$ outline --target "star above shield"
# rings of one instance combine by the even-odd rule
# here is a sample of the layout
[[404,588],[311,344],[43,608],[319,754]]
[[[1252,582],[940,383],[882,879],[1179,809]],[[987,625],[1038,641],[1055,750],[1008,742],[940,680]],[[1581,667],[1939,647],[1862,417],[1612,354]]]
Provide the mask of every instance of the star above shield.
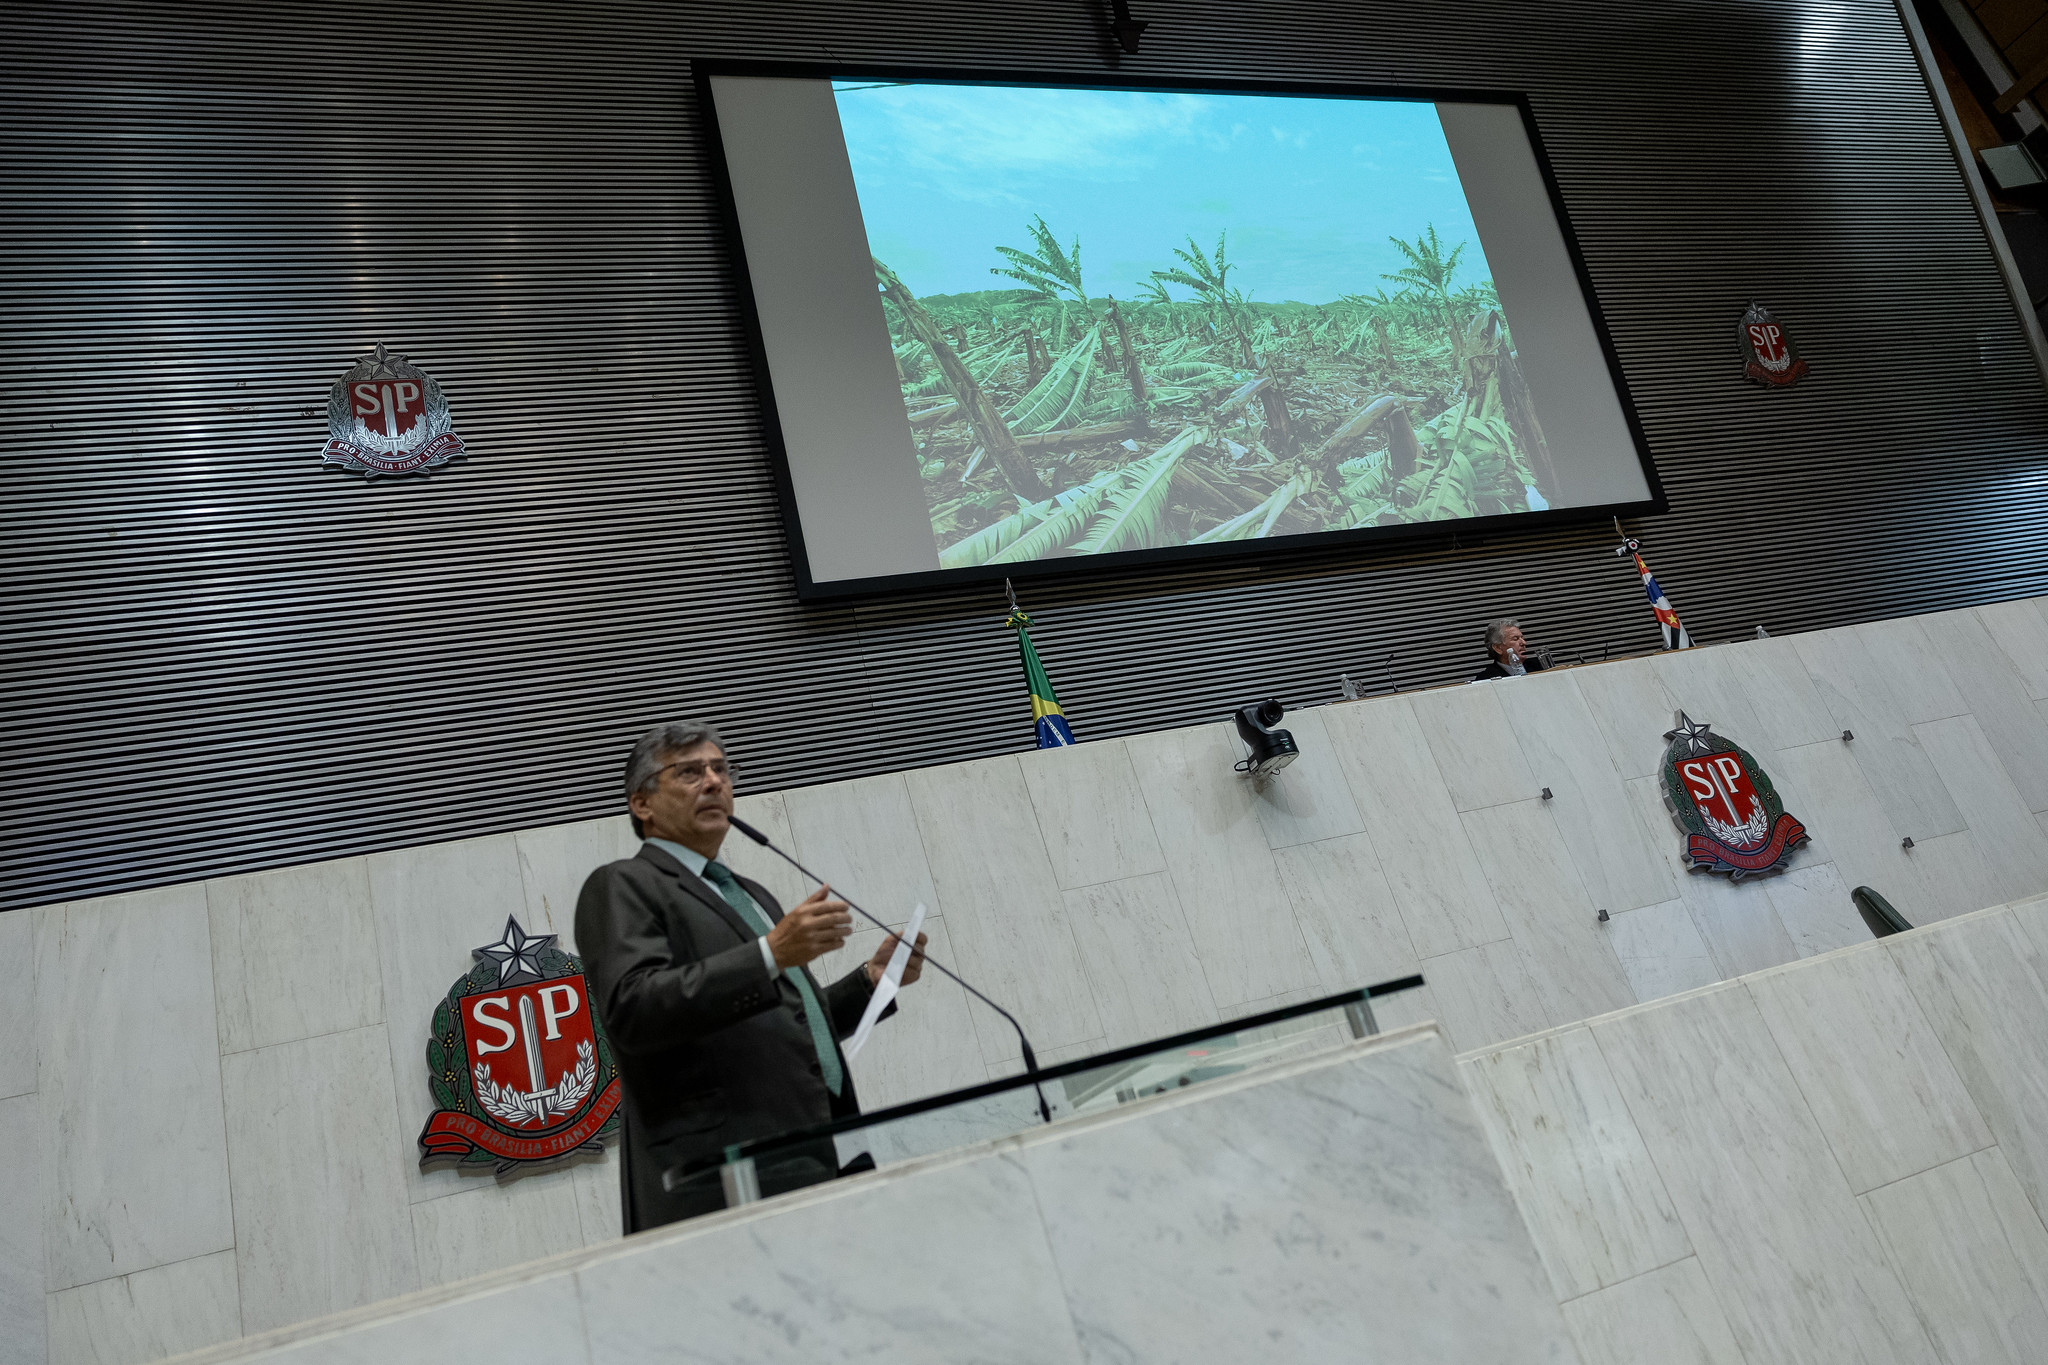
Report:
[[1688,753],[1696,754],[1711,751],[1717,744],[1711,733],[1711,722],[1695,722],[1682,710],[1675,713],[1676,727],[1662,736],[1667,740],[1682,739],[1687,746]]
[[501,941],[472,950],[474,959],[495,961],[499,968],[499,986],[528,978],[541,979],[543,975],[539,955],[555,943],[557,936],[553,934],[534,936],[527,935],[515,919],[509,916]]

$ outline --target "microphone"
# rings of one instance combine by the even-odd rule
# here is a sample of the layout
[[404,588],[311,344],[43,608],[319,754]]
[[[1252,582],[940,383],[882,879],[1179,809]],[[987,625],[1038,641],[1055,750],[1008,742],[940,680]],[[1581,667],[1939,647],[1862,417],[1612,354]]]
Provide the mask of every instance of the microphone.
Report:
[[[1003,1017],[1017,1033],[1027,1073],[1035,1075],[1038,1070],[1034,1052],[1020,1024],[1010,1012],[970,985],[956,973],[924,953],[924,962],[957,983],[967,992]],[[736,816],[728,816],[730,826],[754,842],[768,849],[808,878],[823,885],[826,880],[806,868],[791,855],[776,845],[762,832]],[[888,925],[842,893],[839,898],[873,924],[889,933],[894,933]],[[1052,1116],[1041,1086],[1034,1080],[1042,1120],[1050,1124]]]

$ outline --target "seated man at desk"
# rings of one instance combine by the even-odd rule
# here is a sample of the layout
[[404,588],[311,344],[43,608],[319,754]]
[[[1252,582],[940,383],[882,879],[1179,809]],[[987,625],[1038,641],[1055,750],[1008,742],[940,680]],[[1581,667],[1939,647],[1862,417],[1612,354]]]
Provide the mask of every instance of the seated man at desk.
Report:
[[1488,622],[1484,640],[1491,658],[1485,667],[1475,675],[1473,682],[1522,676],[1531,671],[1542,671],[1550,666],[1545,656],[1531,655],[1518,622],[1510,617]]

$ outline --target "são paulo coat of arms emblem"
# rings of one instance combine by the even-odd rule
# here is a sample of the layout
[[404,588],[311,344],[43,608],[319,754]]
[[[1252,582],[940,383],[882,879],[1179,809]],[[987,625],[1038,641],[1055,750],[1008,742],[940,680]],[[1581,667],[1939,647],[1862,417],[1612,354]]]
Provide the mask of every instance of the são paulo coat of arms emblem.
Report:
[[1669,742],[1661,762],[1661,775],[1665,798],[1686,838],[1684,859],[1691,868],[1728,872],[1735,878],[1775,871],[1788,852],[1809,837],[1803,824],[1786,811],[1769,778],[1748,752],[1713,732],[1709,723],[1694,722],[1679,710],[1675,728],[1663,736]]
[[448,404],[437,382],[402,357],[391,357],[380,341],[373,354],[360,359],[332,388],[328,405],[329,439],[322,456],[323,462],[371,476],[429,471],[464,453],[463,440],[453,432]]
[[1742,318],[1739,328],[1745,359],[1745,376],[1767,387],[1784,387],[1795,383],[1808,372],[1808,364],[1799,355],[1784,327],[1769,311],[1754,302]]
[[578,959],[555,947],[555,935],[530,936],[510,917],[500,942],[475,949],[476,966],[456,981],[435,1011],[426,1053],[429,1084],[438,1107],[419,1136],[422,1170],[453,1166],[474,1171],[493,1170],[500,1180],[567,1161],[578,1153],[599,1154],[620,1125],[621,1082]]

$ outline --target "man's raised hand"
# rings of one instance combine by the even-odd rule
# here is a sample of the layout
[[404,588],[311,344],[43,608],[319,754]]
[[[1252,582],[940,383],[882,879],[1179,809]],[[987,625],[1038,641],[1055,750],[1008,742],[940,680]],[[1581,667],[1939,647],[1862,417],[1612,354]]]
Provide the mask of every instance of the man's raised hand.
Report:
[[831,896],[829,886],[821,886],[783,916],[766,937],[779,967],[786,968],[804,965],[843,946],[852,931],[852,917],[847,903]]

